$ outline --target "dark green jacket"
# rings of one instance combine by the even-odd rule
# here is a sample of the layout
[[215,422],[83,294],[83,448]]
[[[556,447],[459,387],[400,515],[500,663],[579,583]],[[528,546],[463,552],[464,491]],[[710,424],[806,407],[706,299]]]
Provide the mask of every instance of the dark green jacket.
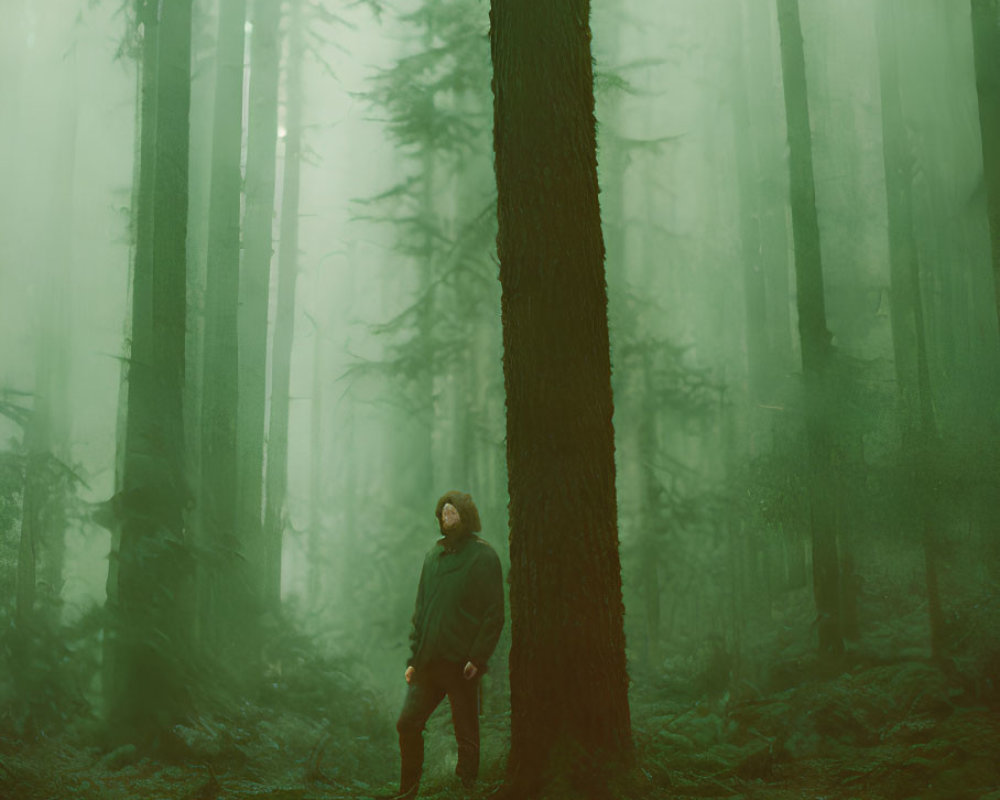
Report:
[[504,623],[504,598],[501,563],[494,549],[483,539],[471,533],[465,535],[451,547],[445,538],[440,539],[425,557],[419,584],[410,638],[412,650],[407,664],[418,668],[436,658],[463,664],[471,660],[482,672],[495,647]]

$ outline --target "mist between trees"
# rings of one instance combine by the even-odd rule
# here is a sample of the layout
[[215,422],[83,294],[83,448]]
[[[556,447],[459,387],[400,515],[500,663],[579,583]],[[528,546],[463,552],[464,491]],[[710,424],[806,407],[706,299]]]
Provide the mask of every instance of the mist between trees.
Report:
[[[618,0],[355,0],[8,0],[0,13],[0,796],[368,797],[397,778],[395,717],[403,700],[407,639],[421,560],[439,534],[433,503],[449,488],[471,493],[508,582],[508,621],[481,688],[482,794],[527,797],[736,797],[997,797],[1000,678],[1000,7],[997,0]],[[450,725],[441,711],[430,723],[422,796],[453,796]]]

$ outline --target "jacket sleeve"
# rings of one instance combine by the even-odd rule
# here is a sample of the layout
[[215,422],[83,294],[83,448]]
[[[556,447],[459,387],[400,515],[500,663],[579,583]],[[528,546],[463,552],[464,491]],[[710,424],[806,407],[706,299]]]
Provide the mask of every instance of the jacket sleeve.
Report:
[[421,627],[423,615],[424,588],[425,584],[426,562],[422,568],[417,593],[413,617],[411,619],[411,626],[409,638],[410,644],[410,654],[407,660],[407,666],[413,666],[415,662],[423,635]]
[[501,563],[496,553],[490,550],[488,557],[482,557],[477,567],[477,578],[480,591],[481,607],[481,620],[479,630],[471,648],[469,659],[482,673],[497,644],[504,624],[504,595]]

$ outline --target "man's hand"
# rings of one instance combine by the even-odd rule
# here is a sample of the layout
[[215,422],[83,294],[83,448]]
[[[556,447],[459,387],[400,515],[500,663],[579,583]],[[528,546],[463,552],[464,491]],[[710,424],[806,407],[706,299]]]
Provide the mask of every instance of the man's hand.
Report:
[[404,676],[407,684],[411,683],[414,677],[415,673],[415,668],[412,666],[408,666],[405,672]]
[[477,666],[470,661],[466,663],[466,664],[463,670],[463,676],[466,680],[470,680],[474,678],[478,672]]

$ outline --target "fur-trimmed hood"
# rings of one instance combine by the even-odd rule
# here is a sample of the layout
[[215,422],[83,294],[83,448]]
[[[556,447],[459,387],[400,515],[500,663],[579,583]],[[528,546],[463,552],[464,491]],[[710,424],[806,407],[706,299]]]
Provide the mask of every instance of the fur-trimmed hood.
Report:
[[478,510],[470,495],[456,490],[452,490],[444,494],[436,503],[435,514],[440,526],[442,509],[446,503],[452,504],[458,512],[464,530],[468,533],[475,533],[481,531],[481,523]]

